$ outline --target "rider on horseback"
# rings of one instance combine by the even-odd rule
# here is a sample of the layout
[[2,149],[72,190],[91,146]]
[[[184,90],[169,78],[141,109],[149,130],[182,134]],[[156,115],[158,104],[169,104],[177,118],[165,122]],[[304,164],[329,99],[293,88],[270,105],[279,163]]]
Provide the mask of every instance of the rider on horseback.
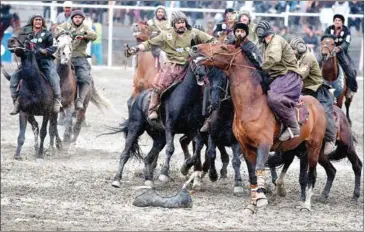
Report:
[[83,104],[86,97],[89,91],[91,83],[91,67],[87,59],[87,58],[91,57],[86,53],[87,44],[91,41],[96,40],[97,36],[96,32],[90,28],[84,23],[85,15],[82,10],[74,10],[71,14],[71,23],[67,22],[60,25],[56,27],[57,36],[65,31],[69,31],[74,39],[72,46],[72,63],[75,69],[75,72],[77,77],[78,87],[76,105],[76,109],[84,109]]
[[338,59],[340,65],[347,77],[347,82],[348,88],[352,91],[348,91],[347,94],[350,98],[352,94],[351,92],[357,92],[358,85],[356,80],[357,72],[353,62],[351,58],[348,54],[348,48],[350,44],[351,40],[351,34],[349,28],[344,25],[345,19],[343,15],[337,14],[333,16],[334,25],[329,26],[325,31],[325,34],[330,34],[336,36],[335,42],[336,46],[334,50],[337,54]]
[[275,34],[269,22],[265,21],[261,21],[257,26],[255,30],[260,42],[264,44],[263,48],[264,50],[264,59],[262,69],[270,78],[271,83],[270,85],[270,89],[267,93],[268,104],[271,109],[283,124],[287,129],[280,135],[279,140],[284,141],[300,136],[300,127],[297,121],[295,108],[300,96],[303,85],[303,83],[298,69],[297,60],[293,51],[285,39]]
[[[249,60],[256,68],[261,69],[262,59],[260,53],[254,43],[249,40],[249,28],[247,24],[241,23],[239,22],[235,24],[233,32],[235,36],[235,41],[231,42],[237,46],[235,47],[241,47],[242,51]],[[217,114],[218,110],[214,110],[211,114],[206,120],[203,126],[200,131],[203,132],[208,132],[210,128],[211,124],[215,123],[213,119],[214,119],[218,118],[213,115]]]
[[329,91],[329,86],[324,84],[319,65],[315,57],[307,48],[305,41],[301,37],[296,37],[290,42],[290,46],[291,46],[298,59],[299,71],[303,79],[303,86],[302,95],[310,95],[314,97],[321,103],[325,110],[327,117],[327,124],[325,136],[325,142],[324,154],[326,155],[334,151],[336,147],[335,145],[336,139],[337,130],[333,114],[334,110],[333,108],[334,100],[332,95]]
[[[151,38],[153,38],[157,36],[162,32],[160,31],[167,31],[171,29],[171,27],[167,19],[167,13],[165,7],[161,5],[160,5],[156,7],[154,14],[154,18],[147,21],[147,25],[149,26],[149,30],[151,33]],[[160,49],[158,46],[154,46],[151,50],[152,54],[155,59],[159,59],[160,55]]]
[[148,51],[154,46],[158,46],[167,54],[167,59],[160,70],[158,75],[156,77],[149,107],[149,120],[156,120],[158,116],[156,109],[160,101],[160,94],[170,86],[179,77],[181,70],[182,72],[187,61],[192,41],[196,41],[195,44],[212,42],[214,38],[206,33],[191,27],[188,23],[186,15],[180,11],[176,11],[172,13],[171,20],[171,25],[175,30],[163,31],[156,37],[140,44],[127,50],[125,55],[128,57],[135,54],[139,51]]
[[256,24],[255,24],[252,22],[252,18],[250,12],[250,11],[243,9],[239,11],[238,20],[239,23],[243,23],[247,25],[249,28],[248,38],[253,44],[257,45],[258,43],[258,38],[255,32]]
[[216,25],[215,29],[213,32],[213,36],[215,37],[219,37],[221,34],[226,33],[227,35],[231,32],[233,31],[235,20],[235,12],[233,8],[227,8],[224,13],[224,20]]
[[[53,112],[59,112],[61,105],[61,100],[60,79],[53,61],[54,58],[52,54],[58,49],[54,41],[52,33],[46,29],[45,19],[40,14],[34,14],[31,18],[28,25],[22,28],[21,34],[24,37],[19,39],[22,43],[26,39],[30,41],[35,47],[36,51],[36,58],[38,65],[40,69],[44,74],[52,87],[54,92],[54,101]],[[18,113],[20,109],[19,108],[18,92],[17,88],[21,77],[20,75],[21,73],[20,69],[11,76],[10,83],[11,96],[14,102],[14,108],[10,114],[14,115]]]

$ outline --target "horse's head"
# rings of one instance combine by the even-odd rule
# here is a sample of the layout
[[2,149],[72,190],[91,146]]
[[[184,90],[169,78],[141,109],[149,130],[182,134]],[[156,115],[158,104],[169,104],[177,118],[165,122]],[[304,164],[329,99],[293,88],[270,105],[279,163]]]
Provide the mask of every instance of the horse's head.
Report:
[[194,62],[205,65],[215,67],[219,69],[225,70],[229,69],[234,62],[236,56],[241,52],[240,48],[235,48],[235,45],[219,44],[215,44],[210,43],[206,44],[202,44],[195,46],[190,50],[190,55],[194,58]]
[[25,42],[23,43],[20,41],[18,37],[12,36],[8,41],[8,45],[7,45],[9,50],[14,52],[18,57],[22,57],[25,56],[26,52],[31,51],[33,48],[32,44],[29,40],[25,40]]
[[58,48],[55,55],[56,55],[57,58],[60,59],[61,64],[68,64],[71,59],[72,51],[72,38],[70,33],[69,32],[66,32],[62,33],[57,36],[57,40]]
[[336,55],[334,48],[336,47],[335,42],[335,37],[332,35],[323,35],[321,39],[321,50],[322,60],[326,60],[330,57],[332,57]]
[[137,42],[142,42],[147,41],[150,37],[150,33],[149,28],[146,22],[137,22],[139,23],[135,23],[132,25],[133,35],[136,38]]

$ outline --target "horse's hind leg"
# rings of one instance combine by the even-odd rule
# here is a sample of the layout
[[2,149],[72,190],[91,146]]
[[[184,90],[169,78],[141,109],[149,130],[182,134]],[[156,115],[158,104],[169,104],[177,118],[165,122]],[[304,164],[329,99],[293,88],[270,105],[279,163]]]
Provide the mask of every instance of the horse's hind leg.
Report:
[[65,129],[63,139],[64,144],[68,147],[70,145],[72,137],[72,112],[74,111],[73,106],[71,106],[63,110],[64,112],[64,123]]
[[353,97],[349,98],[346,97],[345,102],[346,112],[346,116],[348,120],[348,121],[350,124],[350,126],[352,126],[352,122],[350,118],[350,106],[352,102]]
[[183,136],[179,139],[184,155],[184,160],[186,160],[191,157],[191,154],[189,152],[188,145],[190,144],[191,140],[192,139],[188,137],[190,136],[185,135]]
[[41,138],[38,154],[38,158],[43,158],[44,156],[44,140],[47,134],[47,127],[49,119],[49,117],[46,113],[43,117],[43,119],[40,134],[40,140]]
[[[207,157],[209,164],[210,164],[208,170],[209,168],[209,177],[212,182],[217,181],[218,177],[218,176],[215,165],[216,155],[216,145],[213,140],[211,136],[209,134],[208,141],[208,148]],[[204,165],[207,166],[207,165],[208,164]]]
[[325,187],[321,194],[320,198],[319,199],[320,202],[324,203],[327,201],[332,185],[334,179],[336,174],[336,170],[335,168],[329,160],[328,157],[323,154],[323,151],[321,151],[318,162],[325,170],[327,175],[327,179]]
[[[195,141],[192,141],[193,140],[193,135],[187,133],[186,138],[183,137],[185,137],[184,135],[181,139],[180,137],[180,142],[183,150],[185,159],[183,164],[181,168],[180,169],[181,174],[185,176],[187,175],[191,167],[195,164],[195,160],[192,158],[195,158],[195,156],[190,156],[188,149],[188,145],[191,141],[193,142],[193,150],[195,153],[196,147]],[[184,149],[186,149],[186,151],[184,151]],[[184,146],[183,144],[184,142]],[[185,148],[184,147],[185,145]]]
[[243,194],[243,190],[241,173],[240,172],[241,162],[240,158],[241,150],[240,146],[238,143],[234,143],[231,147],[233,152],[232,164],[234,171],[235,175],[234,180],[235,178],[234,191],[234,195],[237,196],[242,196]]
[[59,136],[58,131],[57,124],[57,120],[58,114],[56,113],[52,113],[50,119],[49,133],[50,135],[50,154],[53,155],[55,154],[54,145],[54,139],[56,139],[56,145],[58,149],[61,149],[62,145],[62,142]]
[[85,114],[85,110],[87,109],[83,108],[85,109],[81,109],[76,112],[76,122],[74,126],[73,132],[73,136],[72,143],[76,143],[78,137],[81,130],[81,126],[83,119],[84,121]]
[[27,114],[21,111],[19,113],[19,127],[20,129],[17,141],[17,145],[16,152],[14,158],[21,161],[20,152],[25,140],[25,133],[27,124],[28,116]]
[[28,118],[28,122],[31,124],[34,135],[34,144],[35,154],[37,154],[39,147],[39,143],[38,139],[39,133],[39,127],[37,121],[36,121],[34,116],[33,115],[29,115]]
[[295,150],[293,151],[289,151],[284,153],[282,156],[284,160],[284,165],[279,177],[276,181],[275,186],[276,184],[276,192],[279,196],[284,197],[286,196],[286,190],[284,187],[284,178],[286,174],[288,169],[293,161],[295,156]]
[[[148,154],[144,159],[145,167],[144,171],[145,179],[145,185],[151,186],[152,188],[153,184],[153,173],[156,167],[159,154],[162,150],[166,144],[166,140],[164,135],[154,135],[156,136],[152,136],[153,140],[153,146]],[[156,160],[156,165],[155,163]]]
[[166,119],[165,131],[167,146],[166,144],[166,148],[165,159],[164,164],[159,177],[159,180],[164,183],[168,182],[169,178],[169,174],[170,161],[175,149],[174,144],[174,138],[175,132],[174,132],[172,124],[173,122],[167,118]]
[[342,152],[344,152],[346,151],[347,156],[350,161],[352,165],[352,168],[354,172],[355,176],[355,185],[352,200],[356,202],[360,195],[361,172],[362,170],[362,163],[358,156],[357,155],[356,151],[353,149],[347,150],[347,147],[345,146],[343,147],[341,147]]

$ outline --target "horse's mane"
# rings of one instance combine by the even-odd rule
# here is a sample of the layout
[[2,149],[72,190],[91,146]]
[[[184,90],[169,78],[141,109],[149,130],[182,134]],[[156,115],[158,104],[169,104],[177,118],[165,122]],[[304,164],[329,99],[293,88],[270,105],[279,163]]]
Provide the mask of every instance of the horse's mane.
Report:
[[336,38],[334,35],[330,34],[324,34],[321,38],[321,43],[324,39],[328,38],[332,38],[331,39],[335,40]]

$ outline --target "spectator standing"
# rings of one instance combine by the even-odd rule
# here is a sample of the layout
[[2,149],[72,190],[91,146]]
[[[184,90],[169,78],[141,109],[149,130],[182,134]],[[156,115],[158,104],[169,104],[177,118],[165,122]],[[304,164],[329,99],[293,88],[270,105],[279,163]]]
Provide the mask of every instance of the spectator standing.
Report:
[[97,65],[101,65],[103,64],[102,49],[102,26],[100,22],[99,23],[98,18],[95,18],[94,21],[92,28],[96,33],[97,34],[97,38],[96,40],[92,42],[92,53],[91,51],[92,56],[95,55],[97,63]]
[[71,17],[72,7],[73,3],[70,1],[65,1],[63,4],[63,8],[64,12],[59,13],[56,19],[56,24],[59,25],[66,22],[71,22]]

